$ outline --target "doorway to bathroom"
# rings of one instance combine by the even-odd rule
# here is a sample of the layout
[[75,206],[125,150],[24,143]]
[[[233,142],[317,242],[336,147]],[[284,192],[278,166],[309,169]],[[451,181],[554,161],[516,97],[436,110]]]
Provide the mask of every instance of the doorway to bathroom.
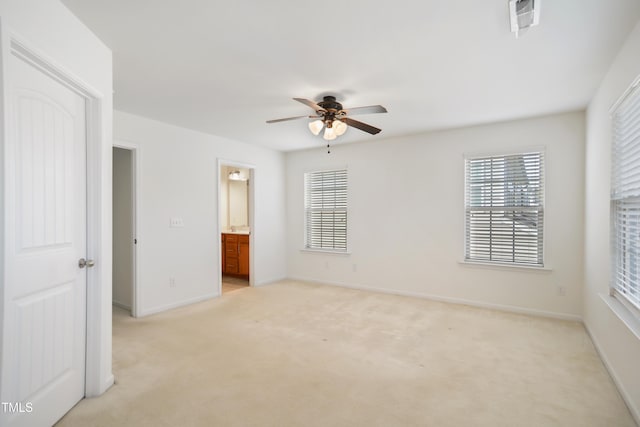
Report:
[[219,192],[220,268],[220,291],[221,295],[247,288],[251,285],[253,275],[252,266],[253,202],[253,170],[250,166],[235,163],[221,162],[219,169]]

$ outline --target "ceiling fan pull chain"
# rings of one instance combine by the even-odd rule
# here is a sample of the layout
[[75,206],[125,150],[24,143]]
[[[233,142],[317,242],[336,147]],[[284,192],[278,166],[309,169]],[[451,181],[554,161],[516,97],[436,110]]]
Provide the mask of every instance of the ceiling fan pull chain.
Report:
[[328,148],[327,153],[330,154],[330,144],[327,144],[327,150]]

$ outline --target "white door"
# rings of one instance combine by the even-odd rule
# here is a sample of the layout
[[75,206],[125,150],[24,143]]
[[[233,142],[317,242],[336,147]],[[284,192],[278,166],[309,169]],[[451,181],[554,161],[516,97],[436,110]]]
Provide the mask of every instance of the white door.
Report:
[[53,424],[85,395],[86,268],[79,268],[79,259],[86,257],[86,158],[85,99],[38,68],[11,54],[7,65],[8,131],[6,146],[5,288],[3,324],[2,372],[0,425],[48,426]]

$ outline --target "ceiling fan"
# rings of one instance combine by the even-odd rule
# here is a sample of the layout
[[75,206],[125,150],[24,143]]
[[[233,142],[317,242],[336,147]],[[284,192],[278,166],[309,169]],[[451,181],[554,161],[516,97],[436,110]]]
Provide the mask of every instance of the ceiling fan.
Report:
[[323,128],[325,129],[323,136],[325,140],[330,141],[343,134],[349,126],[353,127],[373,135],[378,134],[381,129],[351,118],[348,116],[359,114],[386,113],[388,111],[382,106],[378,105],[350,108],[346,109],[338,102],[334,96],[324,96],[322,101],[316,103],[310,100],[302,98],[293,98],[293,99],[310,107],[315,111],[315,115],[308,115],[285,118],[280,119],[268,120],[267,123],[274,123],[305,118],[314,119],[318,119],[309,123],[309,129],[314,135],[318,135]]

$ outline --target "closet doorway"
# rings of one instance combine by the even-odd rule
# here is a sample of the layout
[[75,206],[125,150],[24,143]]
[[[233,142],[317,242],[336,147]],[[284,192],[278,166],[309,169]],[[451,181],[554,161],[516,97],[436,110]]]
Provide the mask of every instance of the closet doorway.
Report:
[[220,255],[219,259],[220,271],[220,295],[240,290],[249,287],[253,282],[253,233],[254,167],[238,163],[220,161],[219,166],[219,227]]
[[112,275],[112,304],[133,317],[137,316],[136,296],[137,268],[136,264],[137,234],[137,159],[138,149],[134,144],[114,143],[113,152],[113,225],[112,230],[113,234]]

